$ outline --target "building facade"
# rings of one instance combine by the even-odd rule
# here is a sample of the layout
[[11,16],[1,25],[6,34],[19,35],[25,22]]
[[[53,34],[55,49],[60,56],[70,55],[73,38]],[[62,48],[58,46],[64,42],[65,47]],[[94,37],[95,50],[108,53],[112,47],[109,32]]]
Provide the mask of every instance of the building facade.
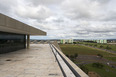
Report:
[[62,44],[73,44],[73,39],[61,39],[60,42]]
[[107,40],[96,40],[97,43],[107,43]]

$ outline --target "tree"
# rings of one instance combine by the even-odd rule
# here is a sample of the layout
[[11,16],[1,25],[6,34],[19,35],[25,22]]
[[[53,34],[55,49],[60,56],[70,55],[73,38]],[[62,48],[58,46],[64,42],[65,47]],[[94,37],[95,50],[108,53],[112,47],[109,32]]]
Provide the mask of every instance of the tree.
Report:
[[80,42],[77,42],[77,44],[80,44]]
[[66,55],[69,59],[69,55],[66,54]]
[[110,48],[107,44],[106,49],[111,49],[111,46]]
[[87,75],[89,71],[88,68],[83,65],[80,65],[80,69],[82,69]]
[[93,63],[92,66],[98,68],[102,69],[104,66],[102,63],[100,63],[96,62],[98,63]]
[[74,55],[76,59],[78,57],[78,53],[76,53]]
[[89,44],[84,44],[87,45]]
[[76,42],[73,42],[73,44],[76,44]]
[[70,58],[75,58],[75,56],[74,55],[70,55]]
[[68,44],[66,41],[65,44]]
[[100,44],[100,48],[103,48],[102,44],[101,46]]
[[93,46],[93,44],[89,44],[89,46]]
[[97,44],[93,45],[96,47],[97,47]]
[[97,54],[97,57],[98,55],[101,59],[103,56],[102,54]]

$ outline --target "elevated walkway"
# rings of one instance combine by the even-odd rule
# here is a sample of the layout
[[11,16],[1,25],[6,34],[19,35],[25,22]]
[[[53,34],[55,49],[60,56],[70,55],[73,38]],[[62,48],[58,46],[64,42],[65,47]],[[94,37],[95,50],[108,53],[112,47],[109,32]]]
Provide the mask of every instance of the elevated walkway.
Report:
[[59,50],[53,45],[45,44],[31,44],[30,47],[30,49],[25,49],[9,53],[4,54],[0,54],[0,77],[89,77],[79,68],[71,61]]

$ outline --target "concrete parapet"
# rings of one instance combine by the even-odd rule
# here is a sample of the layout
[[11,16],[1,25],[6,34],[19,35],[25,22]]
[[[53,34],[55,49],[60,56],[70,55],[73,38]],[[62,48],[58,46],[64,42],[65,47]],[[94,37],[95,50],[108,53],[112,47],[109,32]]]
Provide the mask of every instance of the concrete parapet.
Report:
[[90,77],[85,73],[76,65],[67,57],[63,54],[61,50],[60,50],[54,45],[53,45],[55,48],[60,54],[70,65],[74,70],[78,73],[79,77]]

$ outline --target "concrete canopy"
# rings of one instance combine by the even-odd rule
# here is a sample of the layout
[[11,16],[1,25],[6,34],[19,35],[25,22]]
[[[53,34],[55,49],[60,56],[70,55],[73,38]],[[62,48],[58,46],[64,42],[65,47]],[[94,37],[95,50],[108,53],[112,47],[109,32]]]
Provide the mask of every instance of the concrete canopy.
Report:
[[16,33],[20,34],[33,35],[46,35],[46,32],[43,31],[39,29],[37,29],[28,25],[14,19],[0,13],[0,31],[5,32]]

